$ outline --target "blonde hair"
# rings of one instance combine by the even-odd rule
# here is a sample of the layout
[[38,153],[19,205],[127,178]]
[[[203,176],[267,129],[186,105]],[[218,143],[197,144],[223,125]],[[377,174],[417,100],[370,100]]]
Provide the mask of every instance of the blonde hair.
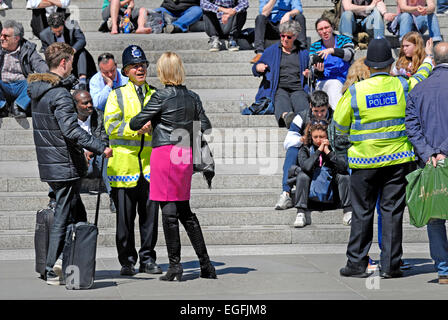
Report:
[[157,73],[158,77],[163,84],[168,85],[180,85],[184,82],[185,78],[185,72],[183,64],[180,56],[173,52],[165,52],[160,57],[157,62]]
[[366,79],[370,77],[370,72],[368,66],[366,66],[364,62],[366,58],[367,57],[363,57],[358,59],[350,66],[350,67],[347,74],[346,80],[344,84],[342,89],[342,93],[343,93],[352,85],[356,82]]
[[[404,69],[412,74],[415,74],[425,58],[425,51],[423,39],[418,32],[411,31],[403,36],[400,47],[399,56],[396,65],[397,70]],[[406,57],[403,48],[403,41],[407,41],[415,45],[415,49],[414,54],[410,57]],[[410,62],[411,66],[409,67]]]

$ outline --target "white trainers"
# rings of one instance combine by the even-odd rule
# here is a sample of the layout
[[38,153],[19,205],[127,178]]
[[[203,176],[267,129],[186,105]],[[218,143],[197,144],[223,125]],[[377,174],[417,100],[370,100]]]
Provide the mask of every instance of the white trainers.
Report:
[[287,193],[286,191],[283,191],[279,198],[278,202],[276,203],[275,208],[277,210],[283,210],[294,207],[293,206],[292,200],[291,198]]
[[351,224],[352,216],[352,212],[350,211],[345,213],[344,213],[342,221],[344,226],[350,226]]
[[0,11],[6,10],[10,9],[8,5],[3,2],[0,4]]
[[294,227],[299,228],[303,227],[307,224],[306,223],[305,213],[302,212],[298,212],[296,218],[294,222]]
[[62,278],[62,260],[60,259],[58,259],[53,267],[53,270],[56,275],[60,278]]

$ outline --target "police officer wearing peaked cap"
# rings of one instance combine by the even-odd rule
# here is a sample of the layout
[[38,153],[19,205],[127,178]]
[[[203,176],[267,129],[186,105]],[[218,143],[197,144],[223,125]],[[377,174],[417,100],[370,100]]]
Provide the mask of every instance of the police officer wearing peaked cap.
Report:
[[[116,235],[116,243],[119,261],[121,265],[121,275],[133,275],[135,271],[134,267],[139,257],[140,263],[139,271],[154,274],[159,274],[163,272],[156,262],[156,253],[154,249],[157,241],[158,223],[158,203],[149,199],[151,140],[150,129],[149,125],[137,131],[131,130],[129,124],[131,118],[138,114],[149,100],[155,89],[147,84],[146,79],[148,63],[144,52],[138,45],[131,45],[124,50],[122,56],[123,67],[121,71],[123,75],[129,78],[128,84],[115,89],[109,94],[104,113],[104,125],[109,138],[110,147],[114,150],[115,161],[109,161],[107,171],[108,178],[112,188],[111,195],[117,210]],[[141,247],[138,254],[135,248],[134,223],[137,212],[139,216],[139,225]]]
[[352,173],[350,180],[350,194],[353,208],[350,237],[347,249],[347,264],[340,271],[341,276],[352,277],[367,277],[368,254],[372,241],[375,204],[379,193],[381,193],[380,204],[382,215],[382,243],[380,276],[384,278],[401,277],[402,273],[400,269],[400,262],[402,254],[402,219],[405,206],[405,178],[415,160],[413,149],[406,135],[405,122],[406,97],[416,84],[429,76],[432,69],[432,61],[428,56],[414,75],[408,79],[401,77],[394,77],[389,74],[393,61],[391,47],[385,38],[371,40],[369,44],[365,64],[369,67],[371,76],[367,79],[354,84],[344,93],[335,110],[333,120],[339,134],[348,135],[352,145],[348,151],[348,160]]

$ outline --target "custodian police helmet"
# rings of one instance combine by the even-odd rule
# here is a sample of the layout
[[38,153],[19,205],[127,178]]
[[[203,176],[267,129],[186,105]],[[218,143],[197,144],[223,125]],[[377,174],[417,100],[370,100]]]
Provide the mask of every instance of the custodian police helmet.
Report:
[[139,46],[135,45],[129,45],[123,52],[122,56],[122,60],[123,66],[121,71],[124,76],[124,69],[129,65],[141,63],[148,63],[144,52]]

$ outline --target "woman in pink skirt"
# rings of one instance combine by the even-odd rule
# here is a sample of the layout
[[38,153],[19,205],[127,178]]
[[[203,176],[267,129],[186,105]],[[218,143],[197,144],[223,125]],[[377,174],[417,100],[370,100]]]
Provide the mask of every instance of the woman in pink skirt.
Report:
[[[157,91],[152,95],[150,100],[141,112],[131,120],[130,125],[131,130],[138,130],[149,125],[149,121],[153,128],[152,143],[153,147],[150,160],[151,168],[150,199],[159,202],[162,209],[162,219],[170,266],[167,272],[160,280],[171,281],[175,278],[180,282],[183,270],[180,260],[181,246],[179,232],[179,219],[183,225],[186,231],[200,262],[202,278],[217,278],[215,270],[210,261],[199,222],[195,214],[191,211],[189,202],[192,176],[193,172],[192,150],[193,140],[199,133],[199,125],[193,126],[194,121],[199,122],[201,133],[211,128],[211,124],[205,113],[199,96],[182,85],[185,77],[185,72],[181,59],[176,53],[166,52],[159,59],[157,63],[157,75],[166,88]],[[194,127],[198,132],[194,132]]]

